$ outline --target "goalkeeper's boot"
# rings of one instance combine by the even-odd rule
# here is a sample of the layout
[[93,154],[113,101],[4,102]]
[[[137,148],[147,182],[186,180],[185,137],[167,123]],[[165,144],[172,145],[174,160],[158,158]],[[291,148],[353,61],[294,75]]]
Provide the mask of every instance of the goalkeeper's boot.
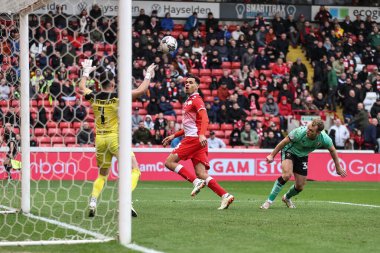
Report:
[[137,217],[138,216],[136,211],[132,205],[131,208],[131,213],[132,217]]
[[282,201],[285,203],[288,208],[296,208],[296,207],[291,200],[292,199],[288,199],[286,196],[286,194],[282,197]]
[[227,209],[229,206],[234,200],[234,196],[230,194],[227,193],[227,195],[222,197],[221,206],[217,209],[220,210]]
[[198,182],[195,184],[193,189],[191,193],[191,196],[194,197],[199,193],[201,189],[205,187],[206,184],[205,180],[199,179],[198,178]]
[[97,203],[97,199],[95,197],[91,197],[89,207],[89,217],[94,217],[95,215]]
[[267,200],[259,207],[262,209],[269,209],[269,208],[272,204],[273,202],[269,200]]

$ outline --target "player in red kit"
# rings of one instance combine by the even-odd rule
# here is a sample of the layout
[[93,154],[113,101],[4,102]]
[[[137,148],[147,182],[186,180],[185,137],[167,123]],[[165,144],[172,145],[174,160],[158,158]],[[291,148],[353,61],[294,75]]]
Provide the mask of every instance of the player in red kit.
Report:
[[[171,153],[166,160],[165,165],[167,168],[179,174],[185,179],[193,184],[194,188],[190,195],[194,197],[206,185],[218,195],[222,198],[221,205],[218,209],[227,209],[234,200],[234,197],[223,189],[212,177],[208,175],[209,164],[208,159],[208,151],[207,140],[205,136],[209,121],[204,103],[197,91],[200,81],[198,77],[190,75],[185,82],[185,91],[188,96],[188,98],[183,105],[183,123],[184,129],[179,131],[174,134],[167,137],[163,140],[163,145],[165,146],[169,144],[174,138],[185,135],[185,137]],[[181,160],[187,160],[191,159],[195,170],[196,176],[182,165],[178,163]]]

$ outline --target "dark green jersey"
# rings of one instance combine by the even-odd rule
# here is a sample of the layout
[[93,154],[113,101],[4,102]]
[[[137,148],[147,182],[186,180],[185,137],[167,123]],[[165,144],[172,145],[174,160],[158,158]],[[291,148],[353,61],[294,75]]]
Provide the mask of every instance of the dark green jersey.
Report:
[[303,126],[295,129],[290,132],[288,136],[291,142],[284,147],[283,152],[289,152],[299,157],[305,157],[307,156],[316,149],[325,148],[330,148],[333,144],[331,138],[323,131],[319,134],[315,140],[309,139],[306,134],[307,130],[307,126]]

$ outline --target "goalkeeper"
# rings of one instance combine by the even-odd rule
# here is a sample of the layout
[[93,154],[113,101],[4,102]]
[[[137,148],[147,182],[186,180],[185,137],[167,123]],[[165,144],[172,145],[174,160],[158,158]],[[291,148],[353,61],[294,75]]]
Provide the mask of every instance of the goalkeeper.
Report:
[[[83,72],[82,78],[79,85],[80,92],[92,105],[95,117],[96,133],[96,140],[95,138],[97,166],[100,168],[99,174],[93,185],[93,189],[89,206],[89,217],[94,217],[96,212],[97,200],[103,188],[108,176],[111,165],[112,158],[114,155],[118,159],[119,146],[118,125],[119,127],[118,116],[118,96],[115,90],[115,78],[111,71],[105,71],[100,75],[99,80],[101,91],[97,92],[91,90],[86,87],[86,83],[89,78],[90,73],[96,69],[96,67],[92,65],[92,60],[89,59],[82,62]],[[143,83],[138,88],[132,91],[132,98],[134,99],[142,95],[148,88],[150,84],[150,80],[154,77],[154,73],[155,65],[153,64],[148,67]],[[140,173],[136,159],[132,152],[132,191],[136,188]],[[136,217],[138,215],[132,206],[132,216]]]

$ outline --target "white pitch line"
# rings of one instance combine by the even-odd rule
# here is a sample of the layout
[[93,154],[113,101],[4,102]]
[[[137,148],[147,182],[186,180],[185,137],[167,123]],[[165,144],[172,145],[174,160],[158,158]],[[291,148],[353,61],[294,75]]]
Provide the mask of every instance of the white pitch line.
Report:
[[[114,239],[113,238],[105,236],[105,235],[95,232],[82,228],[72,225],[62,222],[55,220],[54,220],[40,216],[35,215],[28,213],[20,213],[23,215],[30,218],[43,221],[57,226],[71,230],[94,237],[99,240],[109,241]],[[9,211],[13,211],[16,209],[6,206],[0,205],[0,207]]]
[[335,204],[344,205],[358,206],[363,207],[367,207],[380,208],[380,206],[378,205],[362,204],[357,203],[343,202],[327,201],[327,203]]
[[165,252],[155,250],[153,249],[148,248],[138,245],[134,243],[130,244],[129,243],[126,247],[133,250],[145,253],[163,253]]

